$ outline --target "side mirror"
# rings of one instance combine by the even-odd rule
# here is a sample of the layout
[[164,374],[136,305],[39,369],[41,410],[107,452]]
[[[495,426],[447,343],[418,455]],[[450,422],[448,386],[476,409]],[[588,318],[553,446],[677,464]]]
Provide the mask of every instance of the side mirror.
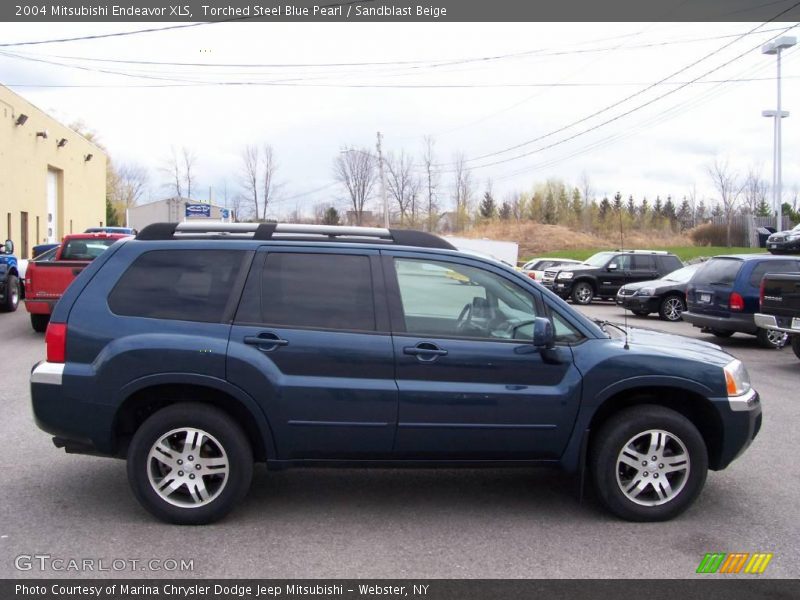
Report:
[[553,327],[551,321],[546,318],[538,317],[534,319],[533,338],[533,344],[536,348],[543,349],[549,349],[554,347],[555,343],[555,337]]
[[618,266],[617,263],[609,263],[611,264],[607,265],[607,271],[613,271],[617,270]]
[[14,252],[14,244],[12,240],[8,239],[7,239],[4,244],[4,252],[7,254],[13,254]]

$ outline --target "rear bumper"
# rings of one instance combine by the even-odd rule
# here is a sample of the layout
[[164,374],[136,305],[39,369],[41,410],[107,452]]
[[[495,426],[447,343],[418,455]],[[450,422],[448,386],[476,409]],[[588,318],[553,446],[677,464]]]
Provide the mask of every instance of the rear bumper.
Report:
[[792,329],[791,326],[792,317],[783,317],[760,313],[756,313],[754,316],[755,325],[761,328],[779,331],[785,333],[796,335],[800,335],[800,329]]
[[42,314],[51,315],[57,300],[38,300],[26,299],[25,302],[26,310],[32,314]]
[[715,316],[696,313],[696,312],[689,311],[682,313],[683,320],[691,324],[695,327],[713,329],[722,331],[737,332],[752,334],[756,334],[758,329],[752,314],[732,313],[726,317]]

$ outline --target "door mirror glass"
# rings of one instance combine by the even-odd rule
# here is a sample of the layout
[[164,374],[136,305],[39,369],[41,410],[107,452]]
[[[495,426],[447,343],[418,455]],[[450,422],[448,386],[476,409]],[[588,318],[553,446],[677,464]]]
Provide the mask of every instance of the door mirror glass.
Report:
[[13,254],[14,252],[14,244],[12,240],[8,239],[9,240],[6,240],[3,247],[4,253],[9,254]]
[[534,319],[533,338],[533,345],[537,348],[548,349],[554,347],[555,343],[555,337],[552,324],[548,318],[538,317]]

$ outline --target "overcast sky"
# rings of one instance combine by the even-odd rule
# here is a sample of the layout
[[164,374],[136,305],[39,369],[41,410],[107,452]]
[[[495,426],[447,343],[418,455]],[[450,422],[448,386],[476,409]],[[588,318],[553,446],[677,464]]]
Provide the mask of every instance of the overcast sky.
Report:
[[[149,169],[152,181],[147,200],[167,196],[166,177],[159,170],[171,146],[191,148],[198,155],[196,197],[207,199],[210,185],[220,203],[226,182],[229,197],[240,191],[241,148],[248,143],[271,143],[278,159],[282,198],[270,214],[283,217],[296,208],[310,212],[315,203],[332,202],[345,207],[343,191],[332,185],[332,161],[343,145],[374,147],[376,130],[383,131],[385,150],[420,155],[423,135],[433,135],[443,171],[440,194],[450,200],[452,174],[447,172],[457,151],[466,155],[480,195],[490,179],[497,200],[554,176],[575,184],[586,171],[598,196],[615,194],[681,199],[696,184],[699,198],[713,193],[705,168],[718,156],[742,171],[759,164],[764,178],[772,181],[772,121],[761,117],[761,110],[776,108],[775,56],[763,56],[757,47],[791,25],[771,24],[740,38],[759,24],[652,24],[274,23],[219,24],[122,37],[54,44],[0,48],[0,81],[67,124],[79,119],[97,132],[116,163],[138,163]],[[800,64],[796,47],[784,52],[783,109],[799,111],[783,123],[783,165],[786,196],[800,180],[796,140],[800,129]],[[143,28],[143,24],[2,24],[0,36],[4,43],[97,34]],[[186,66],[104,62],[98,60],[225,64],[237,66]],[[663,85],[649,86],[698,61]],[[6,55],[10,53],[51,61],[36,62]],[[718,68],[692,85],[680,86]]]

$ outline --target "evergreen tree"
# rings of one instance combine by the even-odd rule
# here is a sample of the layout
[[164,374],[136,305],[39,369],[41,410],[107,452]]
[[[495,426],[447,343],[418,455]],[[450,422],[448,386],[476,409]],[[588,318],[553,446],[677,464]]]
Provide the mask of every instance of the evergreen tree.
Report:
[[695,211],[695,222],[704,222],[707,217],[707,209],[705,203],[702,198],[697,205]]
[[549,224],[553,224],[557,223],[557,209],[555,200],[553,196],[552,192],[548,191],[545,202],[544,207],[544,223]]
[[663,205],[659,195],[657,197],[654,205],[653,212],[656,217],[658,217],[662,216],[663,212]]
[[106,226],[112,227],[120,225],[118,213],[111,200],[108,196],[106,199]]
[[676,209],[670,194],[665,202],[663,209],[663,215],[671,221],[675,221],[676,217]]
[[582,200],[580,191],[577,187],[573,189],[572,196],[572,211],[576,217],[581,217],[583,210],[583,200]]
[[650,210],[649,203],[646,197],[644,197],[641,205],[639,209],[639,213],[643,221],[649,217]]
[[512,207],[508,201],[504,201],[501,206],[499,213],[499,218],[502,220],[510,220],[512,216]]
[[627,211],[630,217],[634,218],[636,214],[636,208],[633,196],[631,194],[627,202]]
[[723,217],[724,215],[723,209],[719,203],[715,203],[713,208],[711,212],[711,216],[716,218]]
[[481,217],[488,220],[494,219],[497,213],[496,205],[492,195],[490,191],[486,191],[485,193],[479,209]]
[[693,218],[691,206],[685,196],[677,213],[677,219],[681,230],[687,229],[691,227]]
[[605,221],[607,217],[612,210],[612,206],[607,197],[604,197],[599,206],[599,216],[601,221]]
[[340,225],[340,217],[338,212],[335,207],[331,206],[324,212],[322,222],[325,225]]
[[614,198],[613,208],[615,213],[619,213],[622,210],[623,206],[621,198],[622,198],[620,192],[617,192]]

